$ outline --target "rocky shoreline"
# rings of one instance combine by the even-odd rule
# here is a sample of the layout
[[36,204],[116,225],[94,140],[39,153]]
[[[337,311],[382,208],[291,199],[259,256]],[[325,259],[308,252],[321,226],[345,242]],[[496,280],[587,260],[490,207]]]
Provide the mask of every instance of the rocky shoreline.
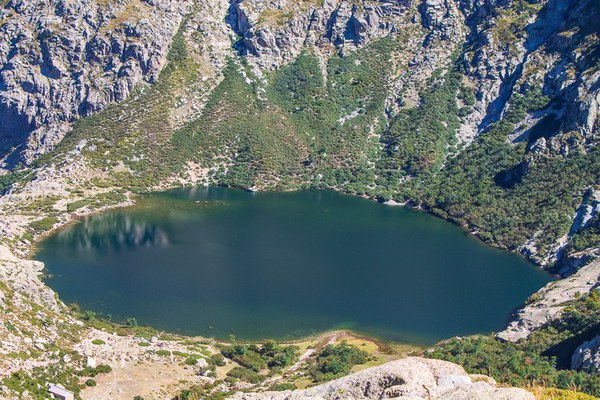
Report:
[[581,268],[574,274],[566,278],[555,281],[550,283],[531,296],[531,301],[518,311],[513,320],[509,324],[506,329],[498,333],[497,337],[503,340],[514,342],[527,338],[534,331],[550,320],[554,320],[560,317],[561,313],[568,304],[579,296],[589,293],[592,290],[600,286],[600,260],[596,260]]

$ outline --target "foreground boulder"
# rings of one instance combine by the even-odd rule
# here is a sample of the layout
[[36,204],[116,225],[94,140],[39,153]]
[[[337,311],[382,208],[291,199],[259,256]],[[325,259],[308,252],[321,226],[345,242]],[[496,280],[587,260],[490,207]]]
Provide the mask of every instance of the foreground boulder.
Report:
[[325,400],[332,399],[384,399],[388,398],[411,399],[471,399],[475,400],[496,399],[516,400],[525,399],[534,399],[534,395],[524,389],[512,388],[498,388],[494,380],[488,377],[479,375],[475,376],[467,374],[461,366],[446,361],[427,359],[416,357],[408,357],[355,373],[350,375],[306,390],[256,393],[237,393],[231,398],[239,400],[252,400],[256,399],[275,400],[320,399]]

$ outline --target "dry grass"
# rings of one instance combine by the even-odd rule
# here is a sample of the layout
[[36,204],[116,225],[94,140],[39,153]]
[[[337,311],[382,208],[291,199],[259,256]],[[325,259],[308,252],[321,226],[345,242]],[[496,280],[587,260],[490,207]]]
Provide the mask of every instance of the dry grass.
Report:
[[[143,16],[149,14],[150,7],[143,3],[139,0],[131,0],[124,8],[121,12],[117,14],[115,18],[110,21],[106,26],[101,29],[101,33],[113,30],[121,25],[126,22],[134,22],[139,20]],[[99,5],[108,4],[108,0],[97,0]]]
[[565,390],[553,388],[533,387],[535,388],[526,388],[530,391],[535,395],[536,400],[592,400],[596,399],[595,397],[582,393],[570,390]]
[[323,6],[323,0],[298,0],[291,5],[282,9],[269,8],[262,11],[258,19],[257,26],[268,26],[272,27],[277,26],[281,26],[291,20],[294,16],[304,12],[313,7],[317,8]]

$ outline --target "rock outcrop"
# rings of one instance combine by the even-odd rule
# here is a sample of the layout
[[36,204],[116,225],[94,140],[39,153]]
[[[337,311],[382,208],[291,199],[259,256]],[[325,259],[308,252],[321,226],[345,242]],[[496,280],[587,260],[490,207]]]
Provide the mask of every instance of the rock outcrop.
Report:
[[297,400],[304,399],[333,400],[342,398],[349,399],[384,399],[391,398],[414,399],[474,399],[483,400],[490,399],[517,400],[534,399],[534,395],[523,389],[498,387],[493,379],[485,376],[470,376],[458,365],[444,361],[413,357],[409,357],[364,370],[324,384],[304,390],[294,391],[252,393],[237,393],[230,398],[237,400]]
[[600,334],[594,338],[578,347],[572,357],[571,364],[571,369],[579,371],[583,371],[594,374],[600,374]]
[[5,2],[0,11],[0,161],[9,167],[21,161],[31,161],[35,155],[43,153],[58,143],[70,128],[70,122],[101,110],[111,103],[125,100],[139,82],[154,82],[165,63],[172,39],[180,24],[189,1],[161,0],[138,0],[116,1],[23,0]]
[[[0,245],[0,274],[2,281],[9,286],[12,291],[15,291],[27,297],[38,304],[42,304],[51,311],[59,311],[59,306],[53,291],[42,283],[40,277],[45,264],[38,261],[28,260],[24,260],[17,257],[6,247]],[[0,298],[6,299],[8,295],[0,291]]]
[[[0,307],[3,311],[3,316],[0,325],[0,378],[4,377],[15,371],[32,367],[48,361],[52,354],[43,352],[49,344],[58,341],[61,335],[60,329],[65,329],[74,322],[70,317],[62,315],[62,305],[57,299],[54,292],[41,281],[41,277],[44,264],[37,261],[22,259],[15,255],[5,245],[0,245]],[[42,352],[41,358],[33,359],[29,356],[35,351]],[[15,354],[22,354],[26,357],[14,357]]]
[[514,342],[527,338],[531,332],[539,328],[550,320],[558,318],[564,308],[568,306],[568,302],[576,298],[577,295],[586,294],[600,285],[600,259],[583,267],[576,273],[567,278],[552,282],[547,285],[535,294],[531,302],[517,312],[514,320],[510,323],[506,329],[498,333],[497,337],[503,340]]
[[324,48],[332,46],[342,53],[366,44],[371,40],[399,30],[403,24],[401,18],[412,5],[415,0],[391,0],[367,2],[360,4],[346,0],[326,0],[321,4],[311,2],[275,1],[233,0],[228,19],[232,29],[241,36],[238,46],[241,53],[257,58],[253,60],[262,68],[273,68],[293,59],[305,48],[313,46]]
[[[590,20],[597,18],[600,12],[596,2],[571,0],[540,0],[532,3],[530,8],[520,9],[512,2],[475,1],[462,8],[467,16],[467,22],[471,30],[467,41],[473,45],[465,53],[463,58],[468,74],[477,82],[476,101],[473,113],[468,116],[463,131],[475,128],[477,132],[488,129],[490,124],[503,118],[510,109],[517,95],[537,88],[551,100],[543,109],[516,129],[510,139],[514,142],[527,141],[531,150],[566,154],[572,146],[590,145],[593,138],[598,135],[598,102],[600,94],[600,73],[591,66],[595,57],[593,36],[587,36],[589,28],[595,24]],[[566,144],[560,133],[567,133],[572,131],[581,132],[583,136]],[[541,138],[538,133],[541,128],[545,131]],[[550,125],[549,121],[560,121]]]

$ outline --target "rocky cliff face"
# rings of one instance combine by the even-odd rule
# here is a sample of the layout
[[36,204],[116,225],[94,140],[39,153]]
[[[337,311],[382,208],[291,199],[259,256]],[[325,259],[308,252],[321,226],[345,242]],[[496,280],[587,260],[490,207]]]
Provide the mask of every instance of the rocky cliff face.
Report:
[[[57,0],[49,2],[23,1],[8,1],[0,11],[0,141],[0,158],[5,168],[10,168],[22,161],[29,162],[54,147],[72,127],[72,122],[105,109],[109,104],[121,102],[128,98],[138,83],[154,83],[164,65],[174,36],[185,14],[194,8],[191,17],[203,19],[198,10],[206,9],[210,2],[161,0],[97,1],[74,2]],[[414,30],[415,37],[409,39],[416,45],[427,37],[427,42],[412,63],[419,73],[411,74],[411,79],[422,83],[433,70],[442,66],[464,37],[458,4],[434,0],[421,3],[410,0],[381,1],[360,3],[331,0],[322,3],[307,1],[299,2],[284,1],[270,2],[244,0],[231,2],[226,20],[233,34],[240,35],[235,47],[256,66],[254,72],[276,68],[291,61],[306,49],[317,49],[325,60],[333,54],[346,54],[378,38]],[[185,33],[192,34],[195,27],[191,23]],[[420,24],[429,31],[419,33]],[[418,88],[413,85],[410,89],[416,94]],[[439,39],[435,46],[431,43],[434,38]],[[440,45],[439,40],[450,43]]]
[[171,41],[190,2],[186,1],[158,0],[100,1],[88,0],[82,1],[60,0],[44,1],[12,0],[4,2],[0,11],[0,158],[8,167],[20,161],[27,161],[55,146],[65,135],[73,121],[100,111],[111,103],[120,102],[127,98],[137,84],[154,82],[165,64]]
[[[462,44],[466,37],[467,50],[462,55],[467,74],[476,89],[474,112],[468,115],[460,131],[460,138],[468,142],[508,112],[514,93],[524,93],[535,87],[551,100],[547,106],[527,118],[510,137],[514,143],[526,141],[531,151],[568,154],[570,146],[590,146],[598,131],[597,117],[600,83],[600,74],[594,66],[597,55],[597,46],[586,39],[597,11],[591,1],[538,1],[534,2],[512,1],[453,1],[427,0],[422,2],[407,0],[366,2],[358,4],[352,2],[330,0],[322,3],[274,1],[233,1],[228,19],[230,26],[240,37],[236,48],[262,69],[276,68],[294,59],[304,49],[316,47],[327,56],[332,53],[348,53],[376,38],[404,33],[409,29],[412,36],[420,38],[421,53],[409,63],[416,76],[428,77],[429,68],[443,68],[451,54],[432,60],[430,49],[437,38],[450,51],[456,50],[452,43]],[[564,138],[557,133],[581,132],[582,138]],[[541,137],[535,128],[543,124],[546,131]],[[425,31],[421,32],[410,22],[417,22]]]
[[414,7],[413,0],[378,1],[359,3],[335,0],[326,0],[322,3],[307,1],[298,2],[288,1],[271,1],[235,0],[232,4],[229,19],[232,28],[241,36],[238,47],[243,54],[256,57],[256,61],[262,68],[273,68],[293,59],[304,49],[314,46],[331,51],[347,52],[366,44],[372,39],[385,36],[390,33],[399,31],[402,26],[402,17],[406,17],[408,10]]
[[[446,66],[451,55],[464,45],[466,50],[462,54],[467,79],[476,90],[472,112],[465,116],[458,134],[459,141],[467,143],[510,111],[516,96],[535,89],[550,100],[548,104],[523,118],[510,137],[513,143],[526,142],[530,152],[568,155],[570,149],[591,147],[598,131],[598,104],[600,93],[600,74],[595,64],[598,53],[593,20],[598,14],[593,1],[558,0],[510,1],[401,0],[356,2],[335,0],[294,2],[290,1],[234,0],[223,17],[238,40],[235,46],[255,67],[254,71],[260,76],[262,71],[277,68],[293,60],[304,50],[316,50],[324,60],[335,54],[347,54],[378,38],[402,36],[416,48],[408,64],[409,68],[392,86],[390,106],[400,94],[406,105],[419,103],[418,93],[431,72]],[[4,162],[9,166],[21,160],[29,161],[56,145],[70,128],[70,122],[103,110],[108,104],[125,100],[139,82],[153,83],[165,64],[168,51],[184,14],[206,1],[136,0],[99,2],[95,1],[75,2],[57,0],[52,2],[8,1],[0,11],[0,66],[0,135]]]
[[255,66],[254,71],[260,76],[263,70],[275,69],[293,60],[306,49],[319,54],[324,64],[332,56],[345,56],[375,40],[385,37],[401,37],[407,48],[403,57],[410,68],[393,81],[388,105],[396,110],[394,103],[401,94],[410,105],[418,103],[418,92],[434,70],[446,67],[452,55],[464,41],[467,31],[464,22],[464,10],[458,2],[435,0],[420,1],[412,0],[391,0],[355,2],[346,0],[326,0],[321,3],[309,0],[300,2],[286,1],[271,1],[237,0],[232,2],[228,22],[233,30],[240,36],[235,46]]
[[[521,120],[519,125],[509,137],[513,143],[525,142],[531,152],[568,155],[569,148],[591,145],[598,134],[598,105],[600,84],[598,70],[593,67],[598,55],[596,32],[591,39],[587,35],[594,25],[591,21],[598,11],[591,1],[478,1],[461,3],[470,30],[463,58],[468,75],[476,82],[476,102],[461,131],[468,136],[487,130],[492,123],[500,120],[509,114],[518,95],[536,89],[549,98],[550,102]],[[581,136],[565,138],[564,133],[579,132]]]

